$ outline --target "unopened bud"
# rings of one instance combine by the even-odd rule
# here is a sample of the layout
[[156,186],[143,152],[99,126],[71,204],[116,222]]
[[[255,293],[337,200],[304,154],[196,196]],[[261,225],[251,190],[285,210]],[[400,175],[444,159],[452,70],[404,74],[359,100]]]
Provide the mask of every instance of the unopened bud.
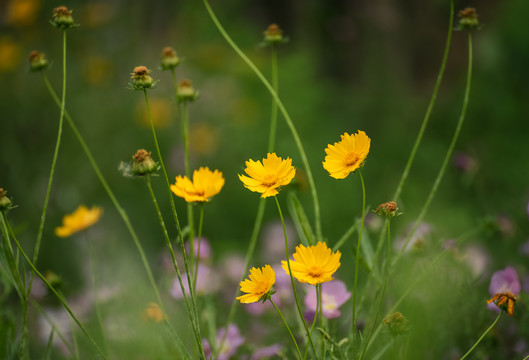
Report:
[[477,13],[475,8],[468,7],[459,11],[458,15],[459,19],[459,23],[457,29],[460,30],[471,30],[480,28],[480,26]]
[[284,37],[283,36],[283,32],[281,28],[276,24],[272,24],[268,26],[268,28],[263,32],[264,34],[264,43],[267,44],[273,44],[284,43],[288,41],[288,39]]
[[158,170],[159,166],[151,157],[151,153],[143,149],[139,149],[133,157],[133,161],[132,170],[133,174],[141,176],[152,173]]
[[35,50],[32,50],[29,56],[30,71],[35,72],[46,69],[48,66],[48,61],[44,53],[39,52]]
[[0,211],[3,211],[9,209],[12,203],[10,199],[7,196],[7,191],[3,190],[5,189],[0,188]]
[[186,79],[187,80],[182,80],[178,86],[177,91],[177,97],[179,101],[184,102],[189,101],[193,101],[198,97],[198,93],[193,87],[191,81]]
[[49,270],[45,272],[44,277],[46,280],[52,287],[57,288],[61,286],[62,284],[62,280],[60,276],[53,272]]
[[176,52],[173,48],[169,47],[165,47],[162,52],[161,63],[161,69],[164,70],[170,70],[175,68],[179,65],[180,61],[179,57],[178,57]]
[[73,10],[69,10],[66,6],[59,6],[53,10],[52,20],[50,21],[52,25],[56,27],[64,30],[75,27],[80,26],[77,24],[75,24],[72,14]]
[[383,320],[383,324],[387,326],[390,332],[394,336],[404,334],[408,329],[408,321],[400,312],[396,312],[386,316]]
[[131,78],[130,85],[133,89],[137,90],[142,91],[146,89],[150,89],[155,87],[157,82],[156,82],[148,75],[152,72],[144,66],[138,66],[134,68]]
[[398,211],[399,209],[396,203],[392,201],[389,202],[383,203],[379,205],[375,211],[377,214],[385,216],[389,218],[402,214]]

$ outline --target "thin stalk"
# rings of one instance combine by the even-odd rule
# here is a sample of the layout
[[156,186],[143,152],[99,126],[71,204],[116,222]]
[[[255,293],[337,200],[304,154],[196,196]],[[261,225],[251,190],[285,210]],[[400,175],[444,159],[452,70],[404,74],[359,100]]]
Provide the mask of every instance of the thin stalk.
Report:
[[74,330],[74,324],[72,320],[72,318],[68,318],[69,325],[70,327],[70,331],[72,336],[72,340],[74,349],[74,354],[75,360],[80,360],[79,346],[78,344],[77,337]]
[[[316,287],[317,305],[312,324],[309,332],[309,336],[312,336],[313,331],[317,320],[319,311],[321,307],[321,284],[317,284]],[[306,359],[309,344],[307,341],[307,343],[304,350],[303,359]]]
[[173,265],[175,269],[179,282],[186,306],[191,322],[195,339],[201,356],[205,360],[205,354],[204,354],[201,340],[199,324],[198,317],[196,311],[190,303],[186,293],[182,278],[178,266],[176,258],[174,254],[169,236],[157,201],[152,187],[149,175],[146,175],[145,178],[147,186],[157,213],[161,228],[172,259]]
[[298,356],[298,359],[302,359],[301,353],[298,345],[293,334],[284,317],[281,312],[271,298],[270,301],[274,307],[281,318],[291,337],[295,345]]
[[398,261],[400,257],[404,252],[424,217],[432,201],[441,182],[448,164],[450,161],[453,151],[461,130],[465,118],[468,105],[471,85],[473,56],[471,31],[468,31],[468,63],[467,78],[463,104],[458,123],[452,139],[437,177],[434,183],[426,201],[416,221],[412,230],[408,236],[404,245],[398,253],[394,261],[394,265]]
[[34,307],[39,311],[49,324],[53,331],[57,334],[64,344],[68,350],[72,353],[74,352],[73,348],[71,346],[66,339],[66,338],[62,333],[58,327],[54,324],[52,320],[49,316],[41,307],[38,303],[38,302],[32,299],[31,298],[31,302]]
[[[320,303],[319,307],[320,327],[321,329],[325,330],[324,325],[323,311],[322,294],[322,284],[318,284],[319,289],[317,289],[317,295],[318,299],[316,300]],[[325,359],[326,355],[326,345],[323,334],[320,339],[321,339],[322,358]],[[315,311],[318,312],[318,309]]]
[[198,245],[195,262],[195,269],[194,276],[193,285],[196,291],[197,278],[200,255],[200,253],[201,241],[203,224],[204,210],[204,205],[203,202],[200,206],[199,224],[198,229]]
[[362,214],[360,226],[359,237],[357,243],[356,249],[355,264],[355,272],[353,292],[352,311],[352,321],[353,343],[353,353],[356,358],[356,301],[358,278],[359,267],[360,251],[361,241],[363,233],[365,214],[366,203],[365,186],[363,176],[360,168],[358,171],[361,182],[362,190]]
[[[277,125],[278,109],[277,103],[273,99],[271,107],[271,112],[270,131],[269,138],[268,153],[272,153],[274,151]],[[271,56],[272,78],[272,86],[277,95],[278,93],[278,68],[277,49],[275,44],[271,45],[272,52]]]
[[49,356],[52,344],[53,342],[54,330],[53,327],[48,338],[48,340],[43,357],[44,360],[50,359],[49,358]]
[[298,311],[299,317],[303,325],[315,357],[318,359],[318,356],[310,333],[300,306],[294,280],[291,269],[289,253],[288,248],[288,242],[286,229],[284,220],[277,196],[274,196],[282,224],[283,228],[285,243],[286,261],[295,299],[295,303]]
[[[122,219],[132,237],[136,247],[140,255],[143,264],[148,276],[149,281],[155,292],[160,302],[161,298],[155,281],[144,251],[142,246],[126,212],[122,207],[110,187],[102,173],[96,161],[74,122],[69,114],[65,109],[65,117],[73,132],[79,142],[102,185]],[[43,80],[50,94],[57,104],[60,106],[59,98],[53,89],[47,77],[43,71],[42,74]],[[31,290],[31,287],[28,288],[28,294]]]
[[256,75],[271,94],[286,122],[292,134],[293,138],[300,153],[310,187],[313,199],[316,228],[317,237],[318,241],[322,241],[321,218],[319,203],[317,192],[309,162],[299,136],[289,114],[277,93],[262,73],[256,66],[235,43],[228,34],[218,20],[207,0],[202,0],[205,6],[207,11],[218,30],[233,49],[249,67],[253,70]]
[[364,357],[372,337],[375,328],[378,322],[378,319],[380,315],[385,294],[389,277],[390,261],[391,246],[390,227],[390,219],[387,219],[386,224],[387,222],[387,244],[388,246],[387,250],[386,269],[386,274],[384,284],[377,311],[375,318],[366,342],[366,345],[360,357],[360,360]]
[[[397,188],[392,198],[393,201],[398,201],[405,182],[407,180],[411,166],[413,162],[418,148],[422,140],[423,135],[428,123],[431,114],[434,107],[439,89],[442,82],[450,48],[452,35],[454,14],[454,2],[450,1],[450,11],[447,37],[445,42],[444,53],[439,72],[435,83],[433,92],[431,97],[418,134],[404,170],[399,181]],[[374,258],[375,263],[381,250],[383,242],[384,235],[382,230],[378,243]]]
[[[41,242],[46,218],[47,209],[49,201],[54,175],[57,160],[61,142],[62,133],[65,110],[66,84],[66,31],[63,29],[63,70],[62,95],[61,99],[59,123],[55,148],[52,161],[43,208],[39,225],[33,257],[33,263],[37,262]],[[34,274],[31,274],[28,289],[28,295],[31,290]]]
[[499,320],[503,312],[504,311],[501,311],[495,320],[489,327],[474,344],[460,360],[464,360],[474,349],[482,340],[488,333],[496,324]]

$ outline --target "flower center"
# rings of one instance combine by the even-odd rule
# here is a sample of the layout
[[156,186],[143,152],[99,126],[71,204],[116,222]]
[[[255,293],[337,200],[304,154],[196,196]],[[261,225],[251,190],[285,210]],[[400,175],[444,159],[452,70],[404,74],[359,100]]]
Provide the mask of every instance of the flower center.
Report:
[[337,304],[334,296],[323,293],[322,295],[322,299],[323,307],[325,310],[334,310],[337,308]]
[[347,166],[351,166],[356,165],[356,164],[360,159],[361,158],[357,154],[353,152],[349,152],[346,156],[344,160],[344,164]]
[[270,287],[268,283],[264,282],[258,282],[255,288],[255,294],[261,297],[267,293]]
[[268,174],[269,175],[266,175],[262,181],[263,185],[267,187],[271,187],[275,185],[276,184],[278,180],[277,176]]
[[318,278],[322,276],[323,272],[321,268],[319,267],[313,266],[309,269],[308,274],[308,275],[314,278]]

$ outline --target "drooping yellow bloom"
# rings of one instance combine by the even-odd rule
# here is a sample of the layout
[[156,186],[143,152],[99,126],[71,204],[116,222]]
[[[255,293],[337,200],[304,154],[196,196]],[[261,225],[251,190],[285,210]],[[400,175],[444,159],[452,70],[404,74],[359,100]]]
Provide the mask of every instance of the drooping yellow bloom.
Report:
[[270,265],[265,265],[262,269],[254,268],[250,269],[249,279],[246,279],[240,283],[241,291],[247,293],[236,298],[242,303],[252,303],[260,301],[271,289],[275,282],[275,273]]
[[491,299],[487,300],[487,304],[494,302],[497,306],[503,310],[507,311],[507,312],[509,316],[513,316],[514,314],[514,305],[516,301],[516,298],[514,294],[510,292],[503,292],[499,293],[496,293]]
[[331,177],[338,179],[344,179],[352,172],[358,169],[362,164],[369,152],[371,139],[362,131],[358,130],[358,133],[350,135],[347,133],[341,134],[341,141],[328,146],[325,150],[326,154],[325,160],[323,163],[323,167],[329,172]]
[[144,310],[142,315],[145,320],[152,320],[157,323],[162,322],[165,318],[166,317],[163,313],[161,309],[158,304],[153,302],[149,302]]
[[201,167],[199,170],[195,170],[193,174],[193,182],[185,176],[177,176],[175,184],[171,185],[170,187],[173,193],[177,196],[184,198],[186,202],[209,202],[210,198],[219,193],[224,185],[225,181],[221,172],[217,170],[212,172],[208,167]]
[[55,228],[55,234],[60,237],[68,237],[75,233],[83,230],[91,226],[98,221],[102,213],[102,208],[94,206],[90,209],[83,205],[81,205],[71,214],[63,216],[63,222],[62,226]]
[[[290,260],[290,267],[292,272],[292,276],[299,280],[300,282],[315,285],[333,280],[332,275],[336,272],[340,265],[341,252],[337,251],[331,254],[331,251],[324,242],[318,242],[317,245],[306,247],[301,244],[296,247],[296,251],[293,255],[295,261]],[[282,267],[290,276],[287,261],[282,261]]]
[[254,192],[262,193],[261,198],[264,198],[277,195],[278,193],[277,189],[281,186],[289,184],[294,177],[296,171],[292,164],[292,160],[289,158],[283,160],[274,153],[268,153],[266,158],[261,161],[256,161],[250,160],[246,162],[246,167],[245,171],[250,177],[243,175],[238,175],[245,187]]

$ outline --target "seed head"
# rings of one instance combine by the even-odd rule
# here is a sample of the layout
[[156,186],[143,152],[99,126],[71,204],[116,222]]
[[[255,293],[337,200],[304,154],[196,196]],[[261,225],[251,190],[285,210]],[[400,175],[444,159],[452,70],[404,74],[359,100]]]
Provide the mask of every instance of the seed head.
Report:
[[458,15],[459,19],[459,23],[456,30],[468,30],[479,29],[480,26],[477,13],[475,8],[468,7],[459,11]]
[[46,58],[45,54],[35,50],[32,50],[28,58],[30,67],[30,71],[35,72],[43,70],[47,68],[49,64],[48,65],[48,61]]
[[383,203],[379,205],[375,211],[377,214],[385,216],[389,218],[391,218],[399,215],[402,214],[398,211],[399,209],[396,203],[392,201],[384,203]]
[[151,153],[143,149],[139,149],[136,153],[132,158],[133,159],[132,170],[133,174],[136,175],[141,176],[152,173],[158,170],[159,166],[151,157]]
[[77,24],[75,24],[72,14],[73,10],[69,10],[66,6],[58,6],[53,11],[52,20],[50,21],[52,25],[63,30],[80,26]]
[[176,52],[173,48],[169,47],[165,47],[162,52],[161,63],[161,69],[164,70],[170,70],[175,68],[179,65],[180,61],[179,57],[178,57]]
[[186,79],[182,80],[178,86],[177,91],[177,97],[180,102],[194,101],[198,96],[198,91],[197,91],[193,88],[192,83],[190,80]]
[[136,66],[131,74],[131,80],[129,84],[135,90],[144,91],[142,90],[154,88],[156,85],[157,81],[154,81],[148,74],[152,73],[147,67],[143,66]]
[[392,335],[395,336],[403,334],[408,331],[408,321],[400,312],[396,312],[386,316],[383,320],[383,324],[388,327],[389,330]]
[[264,34],[264,43],[268,45],[271,45],[280,43],[284,43],[288,41],[288,39],[283,37],[283,30],[276,24],[274,23],[269,25],[267,29],[263,32]]

